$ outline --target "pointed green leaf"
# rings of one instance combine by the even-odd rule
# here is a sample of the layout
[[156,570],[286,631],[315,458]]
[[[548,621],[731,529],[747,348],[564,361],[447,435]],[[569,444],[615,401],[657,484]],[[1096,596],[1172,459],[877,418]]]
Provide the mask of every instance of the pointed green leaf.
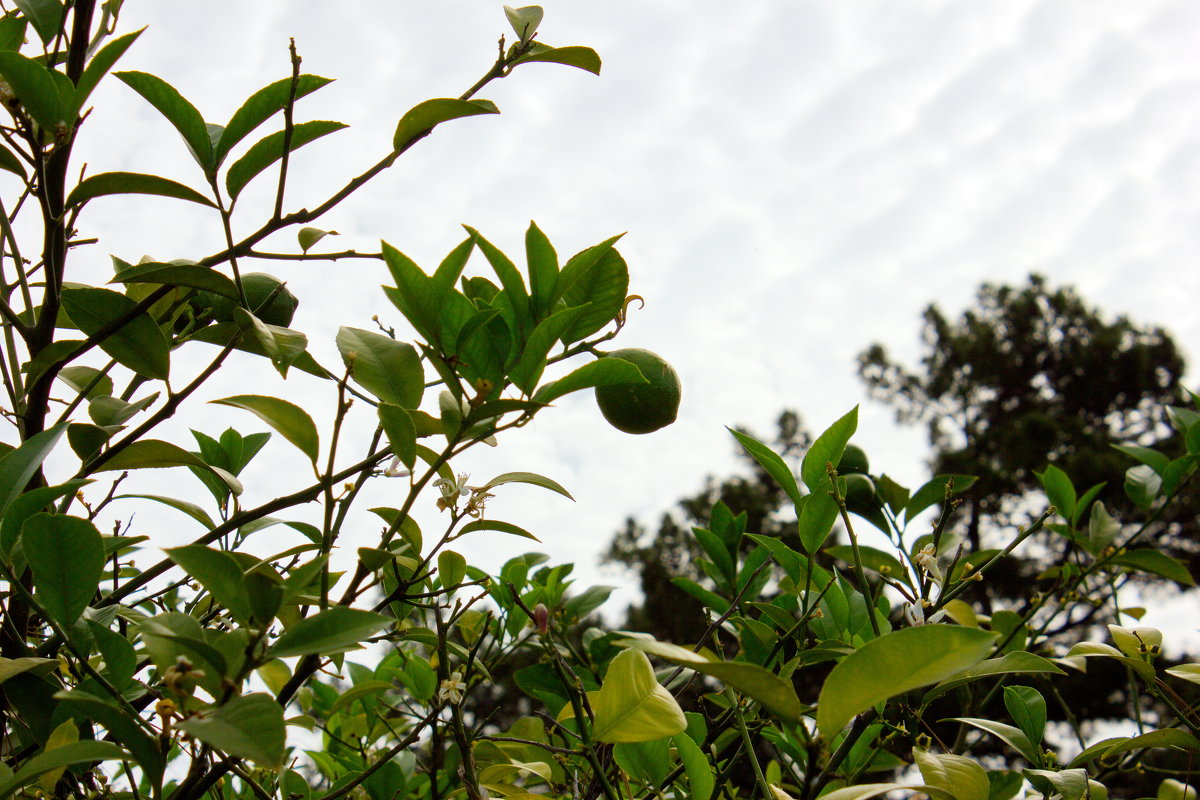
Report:
[[504,10],[507,19],[522,44],[532,40],[543,18],[543,9],[539,6],[530,6],[515,8],[505,5]]
[[154,106],[178,131],[183,138],[194,158],[208,176],[212,167],[212,145],[208,129],[199,111],[172,86],[157,76],[142,72],[126,71],[114,74]]
[[601,60],[598,54],[591,48],[579,46],[551,47],[538,43],[528,55],[516,60],[514,64],[537,62],[556,63],[574,67],[599,75],[601,68]]
[[[863,567],[874,572],[885,575],[898,580],[905,581],[907,577],[907,572],[899,559],[889,553],[870,547],[860,545],[858,549],[861,557]],[[825,553],[848,564],[854,564],[854,548],[849,545],[834,545],[824,549]]]
[[39,513],[28,518],[22,528],[21,541],[25,557],[33,571],[36,597],[55,620],[64,627],[72,625],[89,605],[96,593],[105,563],[104,547],[100,534],[89,520],[59,514]]
[[538,322],[530,334],[518,361],[509,371],[509,375],[514,385],[526,395],[532,395],[545,368],[549,354],[565,331],[574,323],[584,309],[580,306],[561,310]]
[[105,727],[111,735],[122,743],[144,771],[152,787],[161,787],[165,763],[156,739],[147,734],[126,712],[103,699],[80,690],[55,693],[55,699],[61,703],[63,708],[74,711],[76,718],[86,718]]
[[867,800],[897,791],[905,791],[923,793],[936,800],[958,800],[957,795],[937,787],[922,785],[895,783],[874,783],[872,784],[861,784],[840,789],[821,795],[821,800]]
[[30,437],[15,449],[0,457],[0,518],[2,518],[16,499],[24,492],[30,480],[67,430],[69,423],[63,422]]
[[0,169],[8,171],[16,175],[23,180],[27,178],[27,173],[24,163],[10,150],[6,146],[0,145]]
[[570,493],[558,483],[547,477],[531,472],[518,471],[505,473],[497,476],[489,481],[480,488],[485,491],[506,483],[524,483],[539,486],[555,492],[569,499],[574,500]]
[[1195,580],[1184,563],[1158,550],[1146,548],[1126,551],[1112,558],[1109,563],[1139,571],[1160,576],[1187,586],[1196,586]]
[[118,268],[110,283],[126,284],[142,283],[185,287],[206,290],[233,299],[238,299],[238,290],[233,280],[213,268],[196,264],[180,263],[159,263],[153,262],[131,265],[114,258],[114,265]]
[[243,582],[243,572],[237,560],[231,554],[199,545],[190,545],[163,550],[165,554],[187,574],[196,580],[213,598],[219,604],[227,608],[237,621],[244,625],[250,625],[250,606]]
[[1008,744],[1024,758],[1032,764],[1039,765],[1043,763],[1041,751],[1037,748],[1019,728],[992,720],[976,718],[959,718],[955,717],[945,721],[961,722],[992,734]]
[[400,151],[413,141],[427,133],[440,123],[458,118],[484,114],[497,114],[500,110],[489,100],[463,100],[448,98],[440,98],[423,101],[405,113],[398,123],[393,138],[393,147],[395,151]]
[[0,657],[0,684],[17,675],[29,672],[39,677],[44,677],[57,669],[60,663],[57,659],[53,659],[33,657],[23,657],[12,659]]
[[1143,510],[1149,509],[1161,492],[1162,480],[1152,467],[1145,465],[1139,465],[1128,469],[1125,474],[1125,482],[1124,487],[1127,497]]
[[286,739],[283,709],[269,694],[253,693],[234,698],[218,708],[200,712],[179,723],[179,729],[207,744],[219,752],[246,759],[266,768],[276,768],[282,765]]
[[97,84],[129,47],[143,32],[144,28],[114,39],[104,47],[89,61],[76,86],[73,102],[73,111],[72,116],[77,116]]
[[588,305],[587,309],[564,335],[564,344],[570,344],[596,332],[615,319],[624,307],[628,292],[628,269],[624,260],[613,246],[624,234],[612,237],[572,256],[563,267],[556,280],[547,308],[555,308],[560,300],[570,307]]
[[140,440],[134,442],[106,461],[97,471],[128,470],[146,468],[164,468],[180,466],[192,466],[209,469],[208,465],[203,460],[191,453],[173,444],[159,440]]
[[210,402],[242,409],[253,413],[277,431],[300,450],[315,464],[319,456],[319,435],[316,427],[311,418],[303,409],[287,401],[272,397],[249,395],[239,395],[216,400]]
[[1043,473],[1035,473],[1041,482],[1050,504],[1054,505],[1062,516],[1067,519],[1073,519],[1077,499],[1075,489],[1067,474],[1054,465],[1048,465]]
[[73,189],[67,200],[67,207],[77,207],[94,198],[106,195],[127,194],[142,194],[169,197],[193,202],[215,208],[215,204],[209,199],[190,187],[156,175],[126,172],[106,172],[86,178]]
[[852,410],[835,422],[817,438],[803,459],[801,469],[801,475],[806,486],[814,493],[824,484],[829,482],[827,464],[831,463],[836,466],[840,460],[845,446],[857,429],[858,406],[855,406]]
[[57,377],[78,393],[88,389],[88,398],[113,395],[114,385],[112,379],[97,369],[92,367],[72,365],[61,368]]
[[806,554],[815,555],[822,547],[839,515],[840,511],[837,503],[828,491],[818,491],[805,497],[799,512],[798,531],[802,546]]
[[780,488],[784,491],[798,509],[803,501],[796,479],[791,470],[781,457],[767,446],[747,434],[727,428],[734,437],[751,456],[764,468]]
[[419,406],[424,390],[425,379],[419,357],[412,345],[392,339],[384,335],[356,328],[341,327],[336,338],[337,347],[353,379],[383,402],[394,404],[406,409],[414,409]]
[[995,634],[977,629],[946,625],[927,625],[890,632],[867,642],[836,665],[826,680],[818,701],[817,721],[820,734],[829,741],[853,717],[878,703],[903,692],[937,682],[971,667],[984,659],[994,644]]
[[[216,167],[221,164],[231,149],[247,135],[268,119],[286,108],[291,92],[292,78],[283,78],[256,92],[237,110],[223,129],[214,150],[214,160]],[[298,99],[330,83],[331,79],[308,74],[298,76],[295,97]]]
[[642,383],[647,382],[639,369],[631,363],[618,358],[600,358],[583,365],[560,379],[544,384],[535,391],[533,398],[538,403],[548,404],[567,394],[584,389],[613,384]]
[[466,562],[462,555],[450,550],[442,550],[438,555],[438,574],[441,580],[442,587],[447,589],[455,587],[460,584],[466,573]]
[[157,400],[160,393],[156,392],[134,403],[128,403],[115,397],[107,396],[96,397],[88,403],[88,413],[95,424],[101,427],[116,426],[122,425],[134,416],[149,407]]
[[10,797],[15,790],[30,783],[44,773],[67,766],[95,761],[118,760],[133,760],[129,753],[117,745],[106,741],[85,740],[75,742],[35,756],[24,763],[20,769],[10,775],[0,778],[0,797]]
[[1029,686],[1015,685],[1004,687],[1004,703],[1013,720],[1030,741],[1035,745],[1040,745],[1045,731],[1047,712],[1045,700],[1037,690]]
[[412,419],[406,410],[398,405],[383,402],[378,405],[377,412],[383,429],[393,453],[408,470],[414,469],[416,460],[416,443],[417,433]]
[[1066,673],[1046,658],[1021,650],[1009,652],[998,658],[988,659],[937,684],[924,695],[922,702],[927,704],[937,697],[952,689],[971,681],[996,675],[1041,673],[1061,675]]
[[73,126],[75,118],[68,119],[73,106],[74,87],[66,76],[14,51],[0,51],[0,74],[8,83],[12,93],[21,103],[31,118],[45,131],[55,133],[59,126]]
[[65,6],[62,0],[14,0],[14,3],[22,13],[24,17],[34,28],[43,44],[48,46],[60,31],[65,11]]
[[1154,449],[1142,446],[1113,444],[1113,448],[1133,458],[1142,464],[1148,466],[1156,473],[1161,475],[1171,459],[1166,455]]
[[617,642],[620,645],[651,653],[674,663],[719,679],[737,691],[763,704],[772,714],[789,723],[796,723],[800,718],[803,709],[792,685],[767,669],[753,664],[731,661],[716,661],[676,645],[650,640],[628,639]]
[[153,318],[146,312],[134,313],[136,303],[127,296],[111,290],[94,287],[71,287],[62,289],[62,304],[74,324],[91,338],[120,320],[127,320],[119,328],[99,341],[99,347],[124,366],[145,377],[165,380],[169,374],[170,344]]
[[[226,174],[226,189],[231,199],[236,199],[247,184],[262,171],[282,158],[284,151],[285,131],[280,131],[269,135],[258,141],[238,160],[231,165]],[[291,137],[288,141],[288,152],[291,152],[319,138],[347,127],[344,123],[333,121],[310,121],[294,125]]]
[[531,221],[525,238],[532,310],[535,321],[545,317],[550,309],[556,288],[559,272],[557,254],[545,234]]
[[648,659],[640,650],[628,649],[614,657],[599,691],[590,698],[595,717],[593,724],[593,734],[597,740],[609,743],[649,741],[675,735],[686,729],[686,721],[683,712],[671,694],[658,683]]
[[952,794],[959,800],[988,800],[990,793],[990,783],[987,773],[976,761],[963,756],[948,754],[933,754],[919,748],[914,748],[913,757],[920,769],[922,777],[927,784],[941,789]]
[[514,524],[485,518],[473,521],[463,526],[460,530],[460,535],[473,532],[491,530],[514,535],[540,542],[538,538],[528,531]]
[[393,624],[394,619],[382,615],[341,606],[334,606],[313,616],[304,619],[288,627],[279,638],[270,652],[270,656],[278,658],[316,653],[330,654],[347,649],[367,639]]
[[684,769],[690,791],[690,797],[694,800],[710,800],[715,786],[715,780],[714,769],[701,749],[685,732],[672,737],[672,741],[675,746]]
[[1148,748],[1162,748],[1169,747],[1200,752],[1200,739],[1182,729],[1170,728],[1165,728],[1144,733],[1114,744],[1105,751],[1105,758],[1109,759],[1114,756],[1137,749]]
[[297,233],[297,241],[303,252],[307,253],[309,249],[325,237],[329,235],[338,235],[338,231],[329,231],[313,227],[303,227]]

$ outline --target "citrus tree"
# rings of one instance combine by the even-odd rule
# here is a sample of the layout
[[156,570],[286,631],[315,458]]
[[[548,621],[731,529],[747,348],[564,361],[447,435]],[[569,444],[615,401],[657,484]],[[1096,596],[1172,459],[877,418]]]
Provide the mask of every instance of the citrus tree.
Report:
[[[1046,796],[1102,796],[1107,771],[1150,761],[1146,752],[1200,750],[1200,723],[1185,692],[1200,664],[1158,672],[1156,630],[1113,627],[1110,643],[1085,642],[1062,654],[1047,650],[1046,625],[1086,602],[1121,603],[1116,584],[1132,570],[1187,583],[1188,571],[1144,543],[1146,525],[1116,520],[1061,471],[1048,467],[1042,481],[1053,505],[997,552],[962,552],[945,531],[954,504],[946,502],[932,535],[910,533],[914,518],[967,483],[940,475],[912,493],[892,482],[838,475],[857,417],[851,411],[807,446],[797,475],[770,449],[743,433],[736,437],[792,502],[798,521],[795,541],[746,530],[746,518],[719,504],[697,536],[706,581],[686,584],[712,616],[698,642],[670,643],[581,625],[608,592],[573,586],[569,568],[529,552],[490,575],[464,557],[459,539],[482,531],[534,538],[533,532],[487,515],[488,500],[514,482],[568,495],[554,479],[515,468],[476,483],[454,468],[468,449],[495,443],[569,393],[596,389],[601,411],[621,430],[642,434],[671,422],[679,404],[678,378],[660,357],[635,348],[601,350],[622,329],[631,300],[628,268],[612,237],[563,260],[536,224],[528,228],[521,267],[474,229],[427,271],[386,241],[372,257],[386,265],[397,325],[352,320],[335,334],[340,363],[321,363],[291,322],[300,298],[274,276],[249,269],[265,236],[293,230],[296,260],[345,257],[322,249],[328,232],[315,224],[448,121],[499,111],[479,92],[529,63],[550,62],[598,73],[600,58],[587,47],[551,47],[537,39],[541,8],[505,8],[513,39],[461,97],[429,99],[402,113],[376,164],[331,194],[292,210],[287,175],[300,147],[343,127],[302,113],[327,78],[303,73],[294,50],[291,72],[248,97],[225,124],[212,123],[162,77],[114,68],[148,30],[118,34],[117,0],[21,0],[0,21],[0,88],[7,113],[0,164],[7,172],[0,223],[0,369],[12,431],[0,460],[0,713],[0,797],[281,798],[690,797],[863,798],[898,789],[969,800],[1012,796],[1026,780]],[[116,253],[105,285],[88,282],[73,251],[88,239],[89,210],[127,192],[204,206],[225,241],[218,253],[165,262]],[[1043,748],[1046,680],[1093,659],[1113,660],[1171,712],[1061,764]],[[121,81],[176,127],[198,168],[189,178],[73,166],[91,92],[102,79]],[[203,386],[233,363],[316,377],[336,403],[321,425],[295,401],[256,392],[252,372],[238,373],[245,392],[213,400],[270,429],[170,440],[166,420],[194,413]],[[982,616],[962,596],[1034,531],[1051,524],[1073,545],[1071,562],[1056,566],[1042,601],[1023,614]],[[1148,522],[1189,485],[1200,448],[1200,414],[1181,407],[1172,412],[1184,455],[1140,449],[1126,489]],[[190,543],[157,552],[129,512],[110,534],[97,526],[120,502],[161,505],[202,528]],[[505,665],[532,654],[536,661],[516,673],[518,712],[500,729],[470,700]],[[274,476],[263,503],[241,477],[268,441],[293,453],[299,470]],[[374,480],[393,480],[395,503],[371,509],[379,535],[365,547],[349,540],[349,520]],[[203,503],[143,488],[147,469],[189,469],[209,494]],[[1015,755],[990,771],[971,759],[974,731],[1003,740]],[[238,201],[252,180],[273,180],[274,197],[252,225]],[[845,569],[826,569],[815,561],[839,518],[851,543],[832,552]],[[888,533],[895,553],[860,545],[852,527],[863,519]],[[915,763],[920,779],[872,784],[871,771]],[[343,434],[356,415],[367,415],[373,432],[365,446]],[[688,682],[704,688],[697,705],[685,709],[675,697]],[[417,522],[418,501],[440,510],[436,528]],[[331,564],[337,547],[355,553],[349,570]],[[257,535],[269,525],[285,526],[293,539]],[[1005,721],[983,700],[1002,694]]]

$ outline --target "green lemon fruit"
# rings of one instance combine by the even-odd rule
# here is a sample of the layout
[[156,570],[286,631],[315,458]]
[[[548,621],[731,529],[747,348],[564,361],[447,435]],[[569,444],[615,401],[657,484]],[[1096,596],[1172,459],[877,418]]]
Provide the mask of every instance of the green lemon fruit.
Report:
[[633,434],[647,434],[676,421],[681,395],[681,387],[678,375],[671,365],[655,353],[643,349],[629,348],[608,353],[605,358],[618,358],[635,364],[649,383],[612,384],[596,387],[595,392],[597,403],[606,420],[620,431]]
[[836,469],[840,475],[855,473],[869,474],[869,464],[867,456],[863,449],[853,444],[847,444]]
[[[242,275],[242,283],[250,309],[256,310],[256,316],[265,323],[282,327],[290,325],[298,305],[298,300],[285,286],[276,294],[268,305],[263,307],[267,300],[283,282],[275,276],[265,273],[250,273]],[[217,322],[233,321],[233,310],[236,304],[234,300],[211,292],[199,291],[190,303],[198,315],[207,309],[211,314],[211,318]]]

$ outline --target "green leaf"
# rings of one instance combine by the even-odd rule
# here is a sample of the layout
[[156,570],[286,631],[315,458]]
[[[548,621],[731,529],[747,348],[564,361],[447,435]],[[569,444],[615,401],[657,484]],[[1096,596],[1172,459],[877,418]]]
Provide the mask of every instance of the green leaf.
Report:
[[1122,526],[1108,512],[1103,503],[1096,503],[1092,508],[1089,518],[1088,531],[1088,541],[1094,554],[1098,554],[1111,543],[1120,532]]
[[799,509],[803,501],[795,476],[782,458],[767,446],[747,434],[727,428],[734,437],[751,456],[764,468],[780,488],[782,488],[792,501],[795,507]]
[[570,307],[588,306],[563,337],[564,344],[573,343],[597,332],[616,318],[624,307],[628,293],[629,276],[626,262],[612,246],[620,239],[620,235],[608,239],[571,257],[563,267],[555,284],[554,293],[548,307],[554,307],[560,299]]
[[835,790],[826,794],[821,795],[821,800],[866,800],[893,792],[902,790],[912,792],[923,793],[936,800],[959,800],[955,794],[937,787],[922,785],[895,783],[875,783],[857,785]]
[[543,17],[543,9],[539,6],[530,6],[515,8],[505,5],[504,10],[507,19],[522,44],[530,42],[536,33]]
[[1162,480],[1152,467],[1145,465],[1128,468],[1125,474],[1125,482],[1124,487],[1126,495],[1142,510],[1148,510],[1159,495],[1162,487]]
[[535,320],[543,319],[549,312],[556,289],[559,272],[557,254],[545,235],[532,220],[525,236],[527,262],[529,275],[531,308]]
[[878,703],[903,692],[937,682],[971,667],[984,659],[994,644],[995,635],[989,631],[946,625],[927,625],[890,632],[867,642],[836,665],[826,680],[818,700],[817,723],[821,735],[829,741],[853,717]]
[[538,538],[528,531],[514,524],[486,518],[472,521],[460,529],[460,535],[472,532],[490,530],[514,535],[540,542]]
[[20,494],[2,515],[3,519],[0,525],[0,555],[7,556],[17,541],[22,526],[29,517],[46,509],[52,503],[60,498],[74,493],[92,481],[81,479],[76,479],[57,486],[41,487]]
[[530,334],[518,361],[508,372],[513,384],[526,395],[532,395],[546,367],[549,354],[563,334],[575,322],[583,308],[576,307],[563,309],[538,322]]
[[827,464],[836,465],[840,462],[843,450],[857,429],[858,406],[836,421],[817,438],[804,457],[801,467],[801,475],[804,482],[811,492],[817,492],[822,485],[829,482]]
[[522,276],[510,259],[502,252],[483,237],[475,229],[464,226],[473,239],[475,244],[483,253],[500,281],[515,319],[517,332],[522,339],[528,334],[530,326],[530,308],[529,297]]
[[213,598],[220,605],[226,607],[237,621],[244,625],[249,625],[251,621],[250,605],[243,581],[243,571],[237,560],[231,554],[199,545],[189,545],[164,550],[165,554],[188,575],[196,580]]
[[635,383],[644,383],[648,382],[637,367],[631,363],[618,358],[600,358],[585,364],[560,379],[544,384],[534,393],[533,398],[538,403],[548,404],[565,395],[583,389],[612,384]]
[[574,67],[599,75],[601,68],[601,60],[597,53],[591,48],[581,46],[551,47],[538,43],[529,54],[516,60],[514,64],[537,62],[556,63]]
[[27,21],[23,16],[10,14],[0,17],[0,49],[5,51],[18,50],[24,45],[26,38]]
[[98,52],[88,63],[76,85],[73,101],[73,110],[71,116],[77,116],[97,84],[136,39],[141,35],[145,28],[114,39]]
[[216,709],[203,711],[179,723],[178,728],[223,753],[249,760],[265,768],[277,768],[282,765],[286,739],[283,709],[269,694],[253,693],[234,698]]
[[89,720],[104,726],[110,734],[124,745],[143,770],[156,794],[161,785],[165,764],[156,739],[147,734],[126,712],[103,699],[80,690],[66,691],[54,694],[64,710],[73,711],[76,718]]
[[[251,132],[275,114],[285,109],[291,95],[292,78],[284,78],[264,87],[248,98],[234,114],[222,131],[214,151],[214,167],[220,166],[231,149]],[[298,75],[295,97],[298,99],[330,83],[331,79],[308,74]]]
[[0,74],[8,83],[12,91],[29,115],[42,129],[53,134],[60,125],[67,126],[68,131],[76,119],[67,119],[73,106],[74,87],[66,76],[14,51],[2,51],[0,55]]
[[124,636],[111,630],[92,619],[86,620],[88,629],[103,659],[105,671],[113,684],[120,689],[127,689],[138,667],[138,657],[130,641]]
[[807,496],[799,511],[798,530],[802,546],[806,554],[815,555],[821,548],[839,515],[840,511],[837,503],[828,491],[820,491]]
[[600,690],[590,698],[595,717],[593,724],[593,735],[599,741],[609,743],[650,741],[680,733],[686,729],[686,720],[682,710],[671,694],[658,683],[648,659],[640,650],[626,649],[612,659]]
[[687,779],[691,800],[710,800],[715,786],[714,769],[699,746],[685,733],[680,733],[672,737],[672,741],[675,746],[684,768],[684,773]]
[[438,555],[438,573],[443,588],[450,589],[459,585],[465,576],[466,572],[466,560],[459,553],[449,550],[442,550]]
[[669,643],[638,639],[628,639],[616,642],[620,645],[651,653],[674,663],[719,679],[738,692],[763,704],[772,714],[789,723],[798,723],[802,712],[801,704],[792,685],[767,669],[753,664],[731,661],[715,661],[695,652]]
[[635,781],[656,787],[665,781],[672,768],[669,750],[669,741],[666,737],[649,741],[632,743],[618,743],[613,748],[613,757],[619,767]]
[[208,128],[199,111],[172,86],[158,77],[147,73],[132,71],[125,71],[114,74],[153,105],[180,133],[194,158],[208,176],[213,168],[212,144]]
[[1196,586],[1195,580],[1184,563],[1160,551],[1146,548],[1126,551],[1112,558],[1109,563],[1152,574],[1189,586]]
[[413,346],[370,331],[341,326],[336,337],[337,347],[353,379],[383,402],[394,404],[407,410],[419,407],[424,390],[425,377],[418,354]]
[[0,169],[8,171],[16,175],[23,180],[27,178],[27,172],[23,163],[13,152],[3,145],[0,145]]
[[377,409],[380,422],[393,453],[408,470],[414,469],[416,460],[416,443],[417,433],[413,422],[407,411],[398,405],[382,402]]
[[30,437],[15,449],[0,457],[0,517],[3,517],[13,503],[25,490],[30,480],[67,430],[68,423],[63,422]]
[[53,659],[33,657],[22,657],[14,659],[0,657],[0,685],[15,676],[29,672],[38,677],[44,677],[57,669],[60,663],[57,659]]
[[920,769],[922,777],[927,784],[951,793],[958,800],[988,800],[990,793],[990,782],[986,772],[976,761],[963,756],[947,754],[933,754],[919,748],[913,748],[913,757]]
[[1185,750],[1200,751],[1200,739],[1183,730],[1174,728],[1168,728],[1147,732],[1114,744],[1103,754],[1106,759],[1137,749],[1148,748],[1173,747]]
[[100,348],[122,365],[147,378],[166,380],[169,375],[170,344],[153,318],[145,311],[134,314],[136,303],[127,296],[111,290],[95,287],[70,287],[61,291],[62,305],[75,325],[90,337],[96,337],[105,329],[125,319],[121,326],[98,342]]
[[216,208],[215,204],[209,199],[190,187],[163,177],[148,174],[127,172],[108,172],[94,175],[83,180],[74,188],[67,199],[67,207],[71,208],[80,206],[94,198],[106,195],[127,194],[142,194],[176,198]]
[[304,619],[288,627],[279,638],[270,652],[271,657],[280,658],[317,653],[329,654],[347,649],[370,637],[394,623],[394,619],[382,615],[341,606],[334,606],[313,616]]
[[317,243],[322,239],[329,235],[338,235],[338,231],[330,231],[324,230],[314,227],[303,227],[297,233],[297,241],[303,252],[306,253]]
[[1161,476],[1170,460],[1168,456],[1154,449],[1142,446],[1113,444],[1113,448],[1133,458],[1142,464],[1148,466],[1157,474]]
[[[284,151],[285,131],[278,131],[267,136],[257,142],[238,160],[231,165],[226,174],[226,189],[231,199],[236,200],[245,186],[262,171],[282,158]],[[333,121],[310,121],[294,125],[291,137],[288,141],[288,152],[291,152],[319,138],[347,127],[344,123]]]
[[111,458],[104,462],[97,471],[129,470],[147,468],[164,468],[180,466],[193,466],[205,469],[212,469],[201,458],[173,444],[159,440],[145,439],[133,442]]
[[905,521],[910,521],[927,508],[933,505],[944,501],[946,494],[946,484],[953,479],[952,496],[967,490],[977,480],[976,476],[942,474],[936,476],[914,492],[905,509]]
[[955,717],[943,721],[961,722],[989,733],[996,736],[1006,743],[1032,764],[1039,765],[1043,763],[1041,751],[1031,742],[1023,731],[1016,727],[991,720],[975,718],[959,718]]
[[14,0],[14,3],[22,13],[24,17],[34,28],[43,44],[48,46],[58,34],[61,27],[65,9],[64,3],[60,0]]
[[423,101],[405,113],[398,123],[393,138],[393,151],[401,151],[409,144],[430,131],[440,123],[459,118],[483,114],[499,114],[499,109],[489,100],[463,100],[448,98],[440,98]]
[[114,258],[114,265],[118,268],[110,283],[124,284],[139,283],[179,286],[205,290],[233,299],[238,299],[237,285],[231,279],[215,269],[196,264],[178,263],[161,263],[153,262],[131,265]]
[[278,398],[252,395],[239,395],[216,400],[210,402],[242,409],[254,414],[281,434],[286,439],[298,448],[315,464],[319,456],[319,435],[316,427],[311,418],[304,410],[289,402]]
[[1053,465],[1048,465],[1043,473],[1035,473],[1041,482],[1050,503],[1056,507],[1060,515],[1067,519],[1073,519],[1077,500],[1075,489],[1070,479],[1065,472]]
[[159,393],[155,392],[134,403],[128,403],[118,398],[109,396],[102,396],[94,398],[88,405],[88,414],[96,425],[102,427],[120,426],[142,411],[149,407],[157,400]]
[[96,592],[103,572],[105,557],[101,536],[92,523],[84,519],[59,514],[39,513],[28,518],[22,528],[21,541],[25,557],[33,571],[36,596],[53,618],[63,627],[71,626],[88,606]]
[[6,777],[0,777],[0,797],[10,797],[15,790],[30,783],[44,773],[67,766],[95,761],[118,760],[133,760],[129,753],[117,745],[110,742],[89,740],[75,742],[40,754],[26,761],[20,769]]
[[539,486],[555,492],[569,499],[574,500],[570,493],[558,483],[547,477],[531,472],[518,471],[505,473],[497,476],[489,481],[480,488],[485,491],[500,485],[511,483],[524,483]]
[[[866,569],[903,581],[907,581],[907,572],[902,563],[895,556],[875,548],[860,545],[858,549],[861,556],[862,566]],[[854,548],[849,545],[836,545],[825,548],[824,552],[848,564],[854,564]]]
[[1176,667],[1167,668],[1165,672],[1174,677],[1196,684],[1200,685],[1200,663],[1189,663],[1187,664],[1182,664]]
[[1004,703],[1014,721],[1034,746],[1040,744],[1045,731],[1047,713],[1045,700],[1037,690],[1028,685],[1004,686]]
[[1048,659],[1023,650],[1017,650],[1006,653],[1000,657],[985,660],[967,670],[956,674],[939,683],[928,691],[922,699],[922,704],[927,704],[937,697],[952,689],[974,680],[998,675],[1040,673],[1062,675],[1066,673]]

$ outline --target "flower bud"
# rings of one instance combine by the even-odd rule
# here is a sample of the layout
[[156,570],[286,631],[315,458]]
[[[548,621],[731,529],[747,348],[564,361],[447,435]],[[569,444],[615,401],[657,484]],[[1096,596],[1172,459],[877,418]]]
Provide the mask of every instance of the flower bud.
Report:
[[533,610],[533,621],[537,631],[540,634],[544,634],[548,631],[549,616],[549,612],[546,606],[542,603],[538,603]]

